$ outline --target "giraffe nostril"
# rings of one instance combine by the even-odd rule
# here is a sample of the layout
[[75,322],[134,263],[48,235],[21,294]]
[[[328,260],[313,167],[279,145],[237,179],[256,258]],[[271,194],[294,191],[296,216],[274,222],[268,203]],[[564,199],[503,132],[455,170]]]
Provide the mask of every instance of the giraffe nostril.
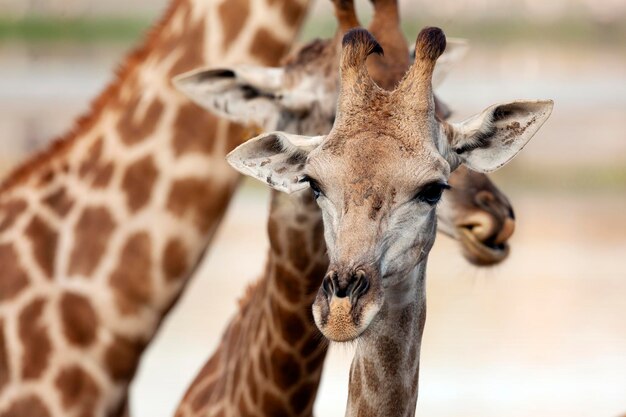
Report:
[[322,285],[322,289],[326,296],[328,298],[333,297],[332,296],[335,292],[335,286],[333,282],[333,278],[336,278],[336,273],[334,272],[329,272],[323,280]]
[[353,304],[361,297],[366,294],[369,288],[369,280],[365,272],[361,270],[358,270],[355,275],[355,280],[350,293],[350,302]]

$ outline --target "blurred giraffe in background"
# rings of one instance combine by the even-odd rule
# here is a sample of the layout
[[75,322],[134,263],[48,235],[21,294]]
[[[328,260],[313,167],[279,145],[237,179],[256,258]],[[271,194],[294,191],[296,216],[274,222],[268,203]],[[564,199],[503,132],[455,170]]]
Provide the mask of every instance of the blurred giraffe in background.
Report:
[[43,153],[20,165],[0,187],[0,416],[115,416],[127,411],[128,388],[138,366],[140,356],[179,295],[205,252],[227,207],[240,176],[226,165],[225,155],[248,137],[244,129],[203,111],[177,91],[170,82],[173,76],[203,65],[242,63],[276,65],[295,39],[308,7],[308,0],[173,0],[161,21],[152,30],[142,46],[128,56],[117,75],[70,132]]
[[[311,416],[328,344],[322,341],[311,314],[311,306],[328,262],[321,213],[310,192],[299,193],[289,196],[273,190],[267,229],[270,246],[265,272],[249,289],[240,304],[240,309],[228,326],[217,349],[191,384],[177,411],[177,417],[223,416]],[[205,70],[195,71],[177,78],[177,84],[193,98],[213,110],[217,102],[230,110],[225,115],[236,120],[246,115],[254,115],[265,130],[273,130],[275,123],[290,127],[296,134],[321,134],[330,131],[333,117],[319,116],[322,108],[331,109],[335,106],[341,36],[350,29],[359,25],[352,1],[334,0],[334,7],[339,29],[334,39],[310,42],[286,61],[283,74],[278,68],[266,70],[250,68]],[[379,85],[392,89],[403,76],[409,64],[408,46],[401,31],[397,1],[374,0],[374,16],[370,26],[373,32],[379,34],[386,53],[384,57],[369,61],[371,73]],[[281,77],[296,85],[315,86],[317,97],[331,102],[310,104],[307,90],[302,92],[303,97],[281,95],[276,91],[258,91],[255,85],[232,81],[240,72],[258,82],[275,82]],[[472,201],[476,192],[494,193],[496,202],[507,216],[511,209],[507,201],[483,174],[466,177],[468,189],[455,191]],[[267,100],[272,94],[292,109],[297,108],[304,114],[300,119],[290,116],[286,110],[274,115],[270,103],[248,103],[256,98]],[[443,57],[444,66],[456,57]],[[444,218],[444,224],[454,223],[454,218]],[[443,107],[440,102],[439,116],[444,118]],[[501,228],[497,231],[506,234],[510,232]],[[474,177],[482,180],[474,184]],[[448,204],[455,205],[457,200],[453,200]]]

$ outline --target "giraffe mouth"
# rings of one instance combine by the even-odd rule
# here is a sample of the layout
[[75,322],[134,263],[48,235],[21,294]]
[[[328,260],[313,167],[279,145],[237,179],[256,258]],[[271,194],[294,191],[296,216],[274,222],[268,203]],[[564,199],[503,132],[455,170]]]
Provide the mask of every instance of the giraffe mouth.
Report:
[[463,253],[467,260],[473,264],[480,266],[490,266],[495,265],[505,260],[508,256],[510,252],[510,248],[508,242],[497,243],[489,241],[481,241],[473,232],[471,226],[461,226],[457,228],[458,233],[458,237],[463,249]]

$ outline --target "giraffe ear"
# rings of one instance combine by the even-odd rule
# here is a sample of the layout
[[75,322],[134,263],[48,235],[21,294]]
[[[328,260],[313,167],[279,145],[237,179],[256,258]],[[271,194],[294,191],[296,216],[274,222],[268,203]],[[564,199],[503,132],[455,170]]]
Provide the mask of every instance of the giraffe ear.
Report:
[[320,145],[325,136],[319,136],[311,137],[288,134],[281,132],[274,132],[261,135],[249,140],[232,151],[227,157],[229,164],[242,173],[267,183],[270,187],[283,192],[290,193],[308,188],[308,182],[302,182],[304,166],[309,153]]
[[[457,65],[465,56],[469,49],[469,44],[466,39],[458,38],[446,38],[446,48],[444,52],[437,60],[432,79],[432,83],[433,87],[438,87],[445,79],[453,67]],[[415,51],[413,46],[410,50],[411,61],[414,61],[415,57]]]
[[548,118],[552,112],[553,100],[524,101],[520,100],[504,104],[493,105],[481,113],[459,123],[448,124],[446,131],[449,149],[448,159],[453,167],[463,163],[473,171],[484,172],[495,171],[516,156],[529,141]]
[[214,69],[199,69],[175,77],[173,82],[176,87],[198,105],[214,113],[237,123],[259,127],[265,131],[271,131],[277,129],[285,109],[295,113],[305,111],[311,107],[314,96],[291,93],[284,88],[285,78],[285,69],[278,67],[265,67],[241,65],[230,68]]
[[199,69],[174,77],[173,82],[177,89],[187,96],[198,105],[218,115],[238,123],[255,125],[264,128],[272,123],[279,115],[276,99],[282,87],[284,79],[284,70],[280,68],[245,66],[238,66],[233,68],[211,69]]

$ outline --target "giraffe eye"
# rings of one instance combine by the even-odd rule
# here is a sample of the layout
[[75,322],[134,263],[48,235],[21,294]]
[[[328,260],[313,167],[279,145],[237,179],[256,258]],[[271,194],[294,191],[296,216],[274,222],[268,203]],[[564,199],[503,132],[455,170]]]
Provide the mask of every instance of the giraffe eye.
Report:
[[318,182],[314,179],[310,177],[305,175],[300,181],[301,182],[308,182],[311,189],[314,197],[316,200],[321,196],[323,196],[323,192],[320,187]]
[[426,185],[416,194],[415,199],[416,200],[424,202],[432,206],[438,203],[441,198],[443,191],[452,187],[445,183],[434,182]]

